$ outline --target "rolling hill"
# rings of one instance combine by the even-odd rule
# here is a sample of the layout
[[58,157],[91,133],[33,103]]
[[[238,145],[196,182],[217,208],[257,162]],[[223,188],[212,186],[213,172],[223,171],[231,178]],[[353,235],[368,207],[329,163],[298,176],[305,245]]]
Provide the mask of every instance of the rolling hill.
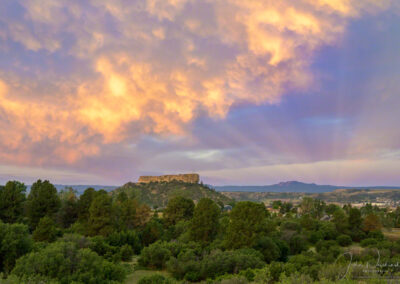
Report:
[[153,207],[165,207],[170,199],[176,196],[182,196],[191,199],[196,203],[202,198],[209,198],[221,204],[227,204],[233,201],[232,199],[203,184],[178,182],[179,181],[174,181],[170,182],[162,182],[136,183],[130,182],[114,190],[112,194],[117,194],[120,192],[125,192],[129,197],[134,197],[139,201]]

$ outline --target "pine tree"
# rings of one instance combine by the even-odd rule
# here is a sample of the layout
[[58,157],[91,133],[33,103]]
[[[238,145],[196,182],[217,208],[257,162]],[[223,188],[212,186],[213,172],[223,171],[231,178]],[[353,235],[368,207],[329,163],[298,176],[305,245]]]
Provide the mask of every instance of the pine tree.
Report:
[[10,223],[14,223],[21,220],[23,217],[24,203],[26,200],[25,192],[27,187],[24,184],[17,181],[8,181],[4,188],[0,188],[0,218],[3,222]]
[[107,236],[112,232],[113,228],[113,213],[112,200],[110,196],[106,193],[101,193],[95,198],[91,204],[89,211],[88,231],[88,235],[94,236],[97,235],[102,235]]
[[33,233],[33,238],[35,241],[46,242],[52,242],[56,240],[57,236],[57,230],[56,226],[54,222],[50,217],[46,216],[42,218],[41,218],[34,232]]
[[194,211],[194,215],[190,227],[190,237],[192,240],[200,242],[204,245],[209,244],[214,238],[217,233],[218,227],[218,220],[221,210],[215,202],[208,198],[204,198],[199,201]]
[[39,180],[32,185],[27,201],[27,215],[31,228],[35,229],[40,219],[45,216],[53,217],[60,207],[60,200],[57,194],[57,190],[50,182],[46,180],[43,182]]

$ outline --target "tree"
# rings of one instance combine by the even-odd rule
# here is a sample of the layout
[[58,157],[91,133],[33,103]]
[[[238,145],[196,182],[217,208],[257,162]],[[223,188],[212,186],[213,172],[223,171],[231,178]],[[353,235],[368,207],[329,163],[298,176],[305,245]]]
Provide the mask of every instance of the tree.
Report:
[[130,199],[125,192],[120,192],[117,197],[114,204],[114,208],[116,223],[120,230],[126,230],[126,229],[130,230],[139,227],[143,227],[148,221],[150,217],[151,209],[147,205],[143,204],[139,204],[136,199]]
[[38,224],[38,225],[33,233],[33,238],[35,241],[44,242],[52,242],[56,240],[57,236],[57,229],[53,220],[47,216],[41,218]]
[[377,231],[381,229],[381,224],[378,216],[372,213],[365,217],[363,224],[363,230],[366,232],[370,232]]
[[291,211],[293,208],[294,207],[292,203],[290,202],[283,202],[281,206],[280,207],[280,212],[281,214],[285,214],[291,212]]
[[87,188],[84,192],[80,197],[78,203],[78,220],[83,223],[87,222],[89,218],[89,209],[93,200],[97,196],[94,188]]
[[163,215],[167,225],[174,225],[180,221],[183,220],[189,220],[193,216],[194,208],[195,207],[194,202],[190,199],[180,196],[178,196],[171,199],[170,199],[165,210],[164,211]]
[[349,219],[348,221],[350,229],[355,230],[353,229],[358,229],[361,227],[362,223],[361,211],[358,209],[353,207],[349,209]]
[[162,222],[158,217],[153,217],[145,226],[142,232],[142,242],[144,246],[148,246],[148,245],[160,240],[164,233],[164,230]]
[[33,184],[27,200],[27,215],[31,228],[35,229],[40,219],[45,216],[53,217],[60,207],[60,200],[57,194],[57,189],[47,180],[43,181],[39,180]]
[[150,217],[151,210],[150,207],[145,204],[142,204],[138,206],[136,210],[135,221],[134,220],[135,227],[141,227],[145,226],[148,221],[149,221]]
[[78,204],[76,195],[74,190],[72,188],[67,191],[60,194],[61,198],[61,206],[59,211],[57,215],[58,215],[58,221],[60,225],[64,228],[68,228],[74,223],[75,223],[78,217]]
[[105,236],[111,233],[113,229],[113,225],[112,220],[113,219],[112,200],[110,196],[106,194],[99,194],[93,201],[90,207],[89,211],[88,234],[92,236],[99,235],[103,235]]
[[343,210],[344,209],[337,209],[333,214],[333,222],[335,225],[338,232],[343,233],[348,227],[348,219],[345,214]]
[[131,260],[133,255],[134,255],[134,252],[131,246],[127,244],[126,244],[122,246],[120,250],[121,255],[121,259],[124,261],[129,261]]
[[157,241],[149,246],[144,248],[141,253],[139,260],[139,264],[146,267],[160,269],[165,268],[166,263],[171,257],[171,252],[168,247],[168,243],[159,241]]
[[350,236],[346,235],[340,235],[337,239],[337,243],[341,246],[348,246],[352,244],[352,240]]
[[277,210],[278,208],[279,210],[282,205],[282,201],[280,200],[274,200],[272,203],[272,208],[276,210]]
[[4,188],[0,188],[0,219],[7,223],[14,223],[22,219],[23,215],[24,205],[26,198],[25,194],[26,188],[24,184],[17,181],[8,181]]
[[298,234],[292,236],[289,242],[289,245],[291,254],[298,254],[307,249],[307,243],[303,236]]
[[308,197],[303,197],[301,202],[300,205],[301,213],[304,214],[311,214],[313,212],[314,200],[312,198]]
[[319,219],[320,218],[321,218],[323,213],[324,213],[326,206],[325,202],[322,201],[318,199],[314,199],[309,197],[303,197],[302,201],[300,204],[301,213],[304,214],[309,214],[315,218]]
[[33,243],[29,233],[29,229],[28,226],[21,224],[5,224],[0,221],[0,272],[4,271],[7,275],[13,268],[17,259],[23,255],[31,251]]
[[214,239],[217,233],[218,227],[218,219],[221,211],[219,207],[215,202],[208,198],[202,198],[197,205],[194,211],[194,215],[190,225],[190,238],[195,241],[202,243],[203,245],[208,244]]
[[253,246],[254,242],[257,238],[259,234],[265,231],[266,225],[266,217],[267,213],[264,204],[247,201],[242,202],[238,202],[231,212],[230,215],[230,221],[227,232],[226,237],[226,243],[229,248],[235,248],[249,247]]
[[262,253],[266,262],[269,263],[280,258],[281,254],[280,255],[280,250],[278,246],[271,238],[267,237],[264,236],[256,241],[254,248]]

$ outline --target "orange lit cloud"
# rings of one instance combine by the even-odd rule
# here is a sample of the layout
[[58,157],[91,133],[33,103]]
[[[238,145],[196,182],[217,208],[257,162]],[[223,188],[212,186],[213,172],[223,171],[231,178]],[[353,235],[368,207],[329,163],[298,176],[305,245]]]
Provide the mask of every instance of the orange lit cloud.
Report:
[[[308,69],[314,53],[319,47],[336,42],[344,32],[348,21],[366,12],[377,11],[387,8],[388,1],[325,0],[279,1],[249,1],[231,0],[198,2],[182,0],[149,0],[144,3],[90,1],[90,9],[76,1],[42,1],[19,1],[24,8],[24,21],[9,21],[6,34],[0,36],[18,43],[31,52],[45,52],[46,56],[61,54],[72,58],[91,72],[82,78],[72,74],[62,74],[38,80],[34,89],[24,85],[25,81],[16,74],[6,75],[0,72],[0,160],[23,164],[42,164],[52,159],[73,164],[83,157],[100,154],[102,144],[121,143],[131,141],[144,134],[165,135],[185,135],[188,124],[201,115],[224,119],[232,105],[243,103],[277,103],[289,89],[303,89],[311,86],[313,78]],[[67,89],[54,89],[54,94],[44,97],[39,93],[50,80],[58,87],[57,80],[66,81]],[[51,157],[37,157],[32,145],[42,144],[51,145]],[[188,9],[197,5],[213,12],[193,15]],[[25,67],[34,70],[35,65]],[[103,17],[107,22],[100,22]]]

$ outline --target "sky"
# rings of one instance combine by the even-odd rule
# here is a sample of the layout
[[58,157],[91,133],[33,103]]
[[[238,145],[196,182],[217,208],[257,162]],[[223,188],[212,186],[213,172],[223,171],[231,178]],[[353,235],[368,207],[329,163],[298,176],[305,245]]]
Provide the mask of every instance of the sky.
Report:
[[400,185],[400,2],[396,0],[248,0],[142,0],[138,1],[66,0],[1,0],[0,5],[0,184],[10,180],[19,180],[29,184],[40,178],[59,184],[89,184],[118,185],[137,180],[140,175],[152,175],[197,172],[205,183],[216,185],[265,185],[289,180],[351,186],[376,185]]

